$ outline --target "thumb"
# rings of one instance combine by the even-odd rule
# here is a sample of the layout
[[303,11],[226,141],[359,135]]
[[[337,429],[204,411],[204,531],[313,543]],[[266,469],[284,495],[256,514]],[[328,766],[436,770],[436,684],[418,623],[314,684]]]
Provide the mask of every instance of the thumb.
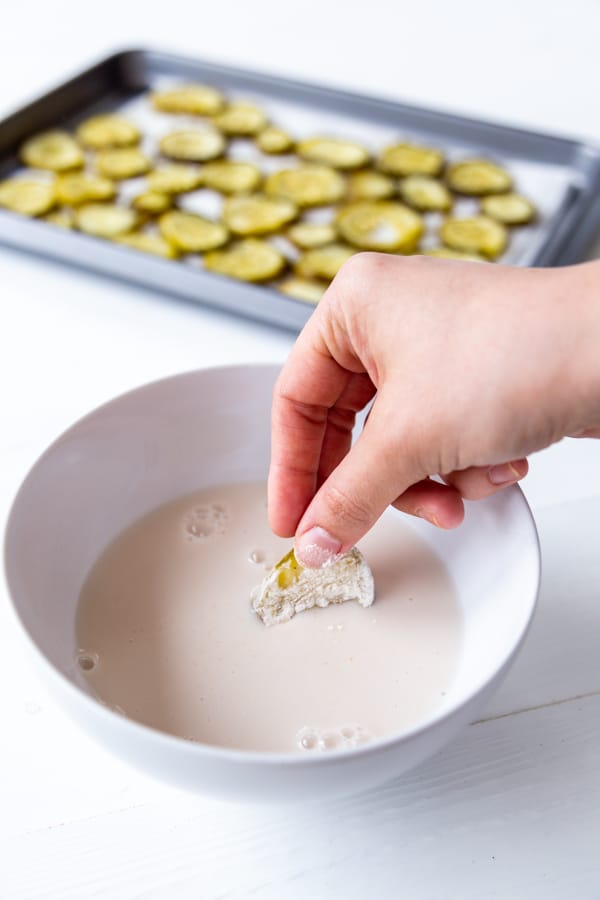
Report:
[[412,484],[424,476],[416,470],[410,452],[403,452],[402,442],[395,439],[389,424],[398,420],[398,410],[387,407],[382,393],[376,399],[360,437],[317,492],[300,521],[296,533],[295,550],[298,560],[307,567],[319,567],[353,546],[373,525],[389,505]]

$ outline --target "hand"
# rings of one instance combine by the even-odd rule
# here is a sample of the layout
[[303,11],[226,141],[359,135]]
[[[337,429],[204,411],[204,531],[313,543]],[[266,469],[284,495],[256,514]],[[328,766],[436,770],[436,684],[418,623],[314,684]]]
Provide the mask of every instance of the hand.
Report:
[[[271,528],[282,537],[296,535],[296,555],[307,565],[318,565],[357,543],[390,504],[445,529],[459,525],[464,515],[463,501],[483,498],[526,475],[527,455],[573,433],[588,433],[600,425],[600,365],[597,361],[600,332],[600,271],[597,263],[560,269],[524,269],[445,260],[364,253],[351,258],[340,271],[298,339],[278,379],[273,398],[269,510]],[[351,434],[357,412],[375,398],[361,436],[351,449]],[[441,473],[444,484],[429,478]]]

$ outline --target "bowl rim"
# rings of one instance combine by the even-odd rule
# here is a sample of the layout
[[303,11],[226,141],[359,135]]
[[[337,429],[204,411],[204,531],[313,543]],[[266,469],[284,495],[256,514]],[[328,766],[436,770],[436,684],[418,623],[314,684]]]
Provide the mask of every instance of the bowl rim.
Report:
[[[281,368],[281,364],[253,362],[193,369],[149,381],[115,396],[100,404],[78,419],[49,444],[29,468],[22,480],[12,501],[5,524],[2,555],[4,583],[10,607],[22,638],[35,658],[52,680],[86,708],[92,716],[101,716],[111,727],[115,724],[143,740],[149,739],[166,748],[200,757],[263,768],[275,765],[294,768],[339,765],[376,752],[392,750],[453,718],[490,687],[492,683],[503,676],[523,644],[532,624],[539,599],[541,579],[541,550],[539,536],[531,508],[520,486],[515,484],[503,489],[502,493],[510,492],[517,497],[527,520],[536,565],[535,584],[528,613],[521,628],[515,635],[501,665],[471,691],[453,702],[449,706],[410,728],[378,737],[359,747],[332,750],[325,753],[304,755],[296,751],[268,751],[246,750],[191,740],[160,730],[117,712],[88,693],[54,664],[32,636],[20,614],[9,577],[8,545],[14,516],[32,475],[61,443],[86,422],[119,402],[163,384],[209,373],[216,375],[255,370],[276,375]],[[495,494],[479,502],[494,502]],[[76,718],[77,722],[87,733],[89,729]]]

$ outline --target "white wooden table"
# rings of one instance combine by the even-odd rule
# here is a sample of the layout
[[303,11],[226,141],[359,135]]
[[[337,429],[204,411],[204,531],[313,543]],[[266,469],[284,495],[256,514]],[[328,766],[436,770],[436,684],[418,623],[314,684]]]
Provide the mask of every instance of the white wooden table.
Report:
[[[409,776],[366,795],[317,810],[226,806],[149,781],[97,747],[61,713],[29,671],[4,593],[0,597],[0,897],[7,900],[107,898],[111,900],[228,900],[251,897],[293,900],[363,897],[456,900],[597,900],[600,896],[600,551],[600,443],[567,441],[533,458],[526,490],[538,521],[545,565],[539,614],[519,661],[482,717],[442,754]],[[163,4],[20,2],[3,5],[0,35],[0,115],[117,45],[153,45],[345,86],[600,141],[598,37],[600,8],[596,0],[502,2],[496,8],[465,0],[430,4],[308,0],[297,6],[259,0],[243,4],[203,4],[172,0]],[[186,369],[237,361],[283,361],[292,341],[288,335],[0,248],[0,517],[4,520],[11,498],[30,464],[54,436],[93,406],[142,382]]]

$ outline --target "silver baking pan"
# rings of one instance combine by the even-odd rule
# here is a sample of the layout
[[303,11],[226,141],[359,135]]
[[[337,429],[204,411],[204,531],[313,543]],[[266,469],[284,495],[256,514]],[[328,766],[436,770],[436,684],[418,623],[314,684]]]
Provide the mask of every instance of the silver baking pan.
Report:
[[[211,84],[223,90],[229,99],[254,101],[264,108],[271,119],[298,137],[327,133],[360,141],[375,150],[398,139],[428,143],[442,148],[450,160],[481,155],[497,160],[512,172],[519,190],[533,201],[539,213],[535,223],[516,230],[502,262],[526,266],[559,266],[581,260],[600,227],[600,148],[573,140],[523,130],[426,109],[147,50],[126,50],[110,56],[0,122],[0,179],[19,171],[18,148],[28,136],[56,126],[71,128],[93,113],[117,109],[136,121],[150,140],[173,127],[173,120],[151,109],[144,92],[191,80]],[[284,295],[272,287],[256,286],[204,272],[199,258],[182,261],[165,260],[113,243],[0,210],[0,241],[20,249],[124,279],[171,296],[176,296],[297,331],[313,311],[311,305]],[[238,141],[233,156],[252,160],[258,152],[249,141]],[[202,196],[186,195],[182,203],[186,209],[204,212]],[[432,245],[439,221],[430,213],[424,246]],[[472,200],[458,201],[458,212],[468,214]],[[277,168],[286,164],[276,157],[266,163]],[[310,215],[327,216],[327,209]]]

